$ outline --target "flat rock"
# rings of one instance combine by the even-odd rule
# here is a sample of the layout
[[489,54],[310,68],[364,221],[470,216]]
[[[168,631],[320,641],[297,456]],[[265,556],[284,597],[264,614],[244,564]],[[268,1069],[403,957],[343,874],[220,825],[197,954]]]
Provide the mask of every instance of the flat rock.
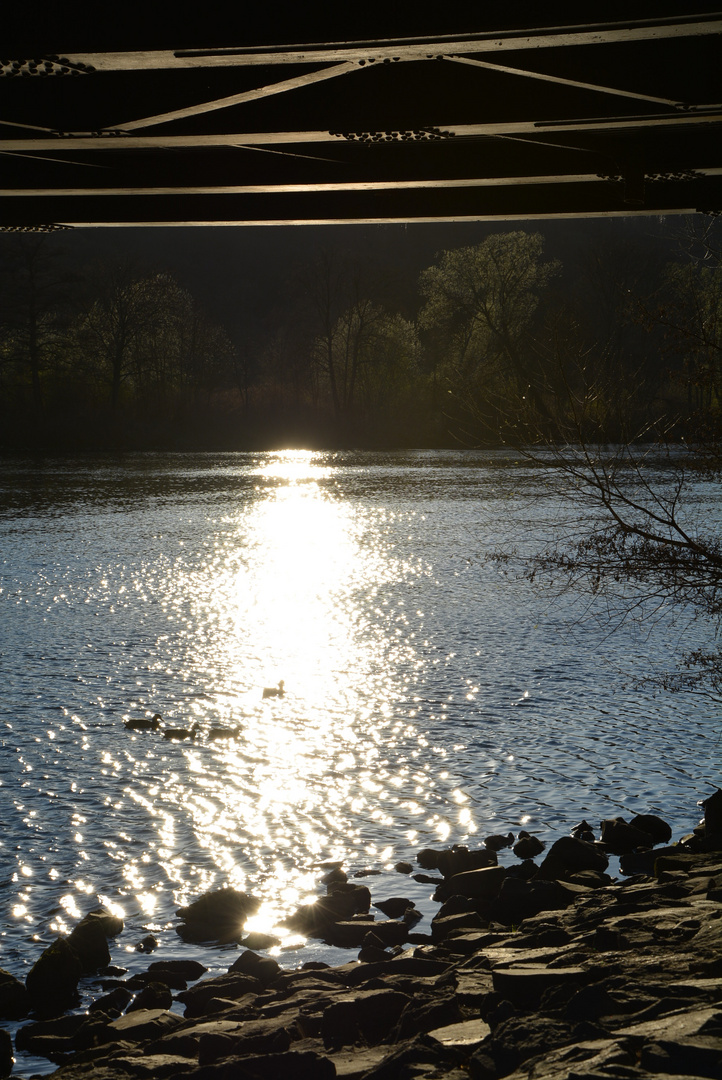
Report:
[[139,1010],[124,1015],[108,1023],[108,1029],[119,1039],[129,1041],[140,1041],[160,1036],[176,1027],[182,1023],[182,1018],[166,1010],[159,1009]]
[[562,985],[584,984],[590,978],[586,969],[579,967],[565,967],[553,968],[546,966],[520,963],[508,968],[495,967],[492,971],[493,987],[505,999],[520,1007],[527,1008],[538,1005],[543,993],[548,989]]
[[468,1020],[438,1028],[429,1032],[429,1037],[433,1038],[447,1049],[466,1051],[477,1049],[491,1033],[489,1025],[479,1018]]

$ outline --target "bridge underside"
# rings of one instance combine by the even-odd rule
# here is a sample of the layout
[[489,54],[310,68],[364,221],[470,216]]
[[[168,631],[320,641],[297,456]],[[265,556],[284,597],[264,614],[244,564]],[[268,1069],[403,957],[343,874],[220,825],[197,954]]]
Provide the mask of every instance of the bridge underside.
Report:
[[[162,43],[111,30],[39,27],[2,60],[0,228],[8,230],[96,226],[158,226],[514,220],[612,215],[722,212],[722,12],[680,2],[676,4],[582,4],[584,23],[567,24],[554,3],[522,25],[499,4],[480,4],[478,22],[463,29],[449,17],[444,27],[411,25],[403,35],[390,18],[383,39],[359,16],[355,34],[342,25],[305,26],[306,36],[286,38],[290,25],[280,18],[266,28],[234,37],[168,29]],[[589,8],[608,12],[592,23]]]

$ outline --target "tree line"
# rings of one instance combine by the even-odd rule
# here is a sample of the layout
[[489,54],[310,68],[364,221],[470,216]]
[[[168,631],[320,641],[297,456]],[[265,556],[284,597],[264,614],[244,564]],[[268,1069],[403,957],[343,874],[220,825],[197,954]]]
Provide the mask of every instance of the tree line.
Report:
[[261,448],[274,445],[431,446],[494,444],[535,439],[623,441],[673,415],[679,436],[717,422],[722,386],[722,281],[713,228],[680,247],[638,239],[601,242],[565,261],[548,254],[542,234],[528,229],[491,233],[481,243],[444,250],[411,281],[399,283],[394,268],[320,249],[288,274],[270,316],[245,327],[209,315],[172,268],[149,267],[131,259],[104,258],[82,266],[61,237],[31,234],[0,237],[0,415],[4,447],[94,448],[110,446],[188,448]]

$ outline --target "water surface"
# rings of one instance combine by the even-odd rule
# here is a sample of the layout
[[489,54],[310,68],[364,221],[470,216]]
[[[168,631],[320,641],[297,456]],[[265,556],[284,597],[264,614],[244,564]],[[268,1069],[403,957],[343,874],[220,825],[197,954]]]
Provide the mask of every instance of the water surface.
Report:
[[[114,958],[127,966],[144,962],[132,947],[151,927],[165,952],[185,955],[173,929],[175,908],[209,888],[231,883],[264,898],[254,926],[267,930],[319,887],[319,861],[343,858],[346,869],[383,868],[374,893],[411,895],[428,915],[430,889],[392,871],[424,846],[480,841],[487,833],[526,827],[548,841],[585,817],[596,826],[602,817],[656,811],[680,834],[694,824],[697,802],[720,781],[719,717],[710,699],[638,687],[639,675],[670,666],[682,646],[692,647],[703,630],[678,623],[650,635],[648,624],[599,627],[583,598],[541,596],[485,558],[490,550],[534,543],[569,519],[571,507],[554,496],[546,471],[498,454],[429,452],[383,454],[282,452],[220,455],[162,454],[5,461],[0,478],[0,590],[2,700],[0,704],[0,879],[3,883],[0,964],[22,978],[41,948],[100,900],[121,909],[127,924]],[[128,732],[123,721],[157,712],[168,726],[200,727],[195,743],[169,744],[158,733]],[[301,964],[319,949],[281,931],[280,961]],[[218,724],[240,728],[237,740],[212,744],[206,732]],[[261,689],[285,680],[286,696],[263,701]],[[717,495],[700,484],[694,498],[704,507]]]

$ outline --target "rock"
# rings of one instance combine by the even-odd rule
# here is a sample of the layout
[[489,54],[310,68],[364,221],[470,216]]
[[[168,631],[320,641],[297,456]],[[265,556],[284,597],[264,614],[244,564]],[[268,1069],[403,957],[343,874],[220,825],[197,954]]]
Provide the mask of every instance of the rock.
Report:
[[656,861],[668,855],[685,854],[685,850],[676,844],[663,848],[639,852],[632,852],[621,856],[619,865],[621,873],[626,876],[643,874],[649,876],[654,875]]
[[434,899],[443,901],[454,895],[476,898],[487,901],[493,899],[498,893],[507,874],[506,868],[501,866],[491,866],[476,870],[469,870],[449,876],[442,884],[438,886],[434,895]]
[[211,1076],[218,1080],[299,1080],[335,1080],[336,1073],[332,1062],[328,1057],[318,1054],[311,1050],[289,1050],[284,1053],[274,1053],[244,1056],[240,1058],[231,1058],[217,1066],[200,1069],[189,1074],[189,1080],[210,1080]]
[[79,1015],[67,1015],[30,1024],[20,1028],[16,1034],[15,1044],[17,1049],[48,1057],[88,1048],[99,1038],[104,1038],[108,1028],[108,1017],[101,1012],[91,1016]]
[[258,994],[262,988],[261,982],[257,979],[243,973],[231,971],[227,974],[204,980],[192,987],[178,993],[177,999],[185,1005],[185,1016],[191,1018],[203,1015],[207,1002],[216,997],[230,1000],[235,1002],[239,1001],[247,994]]
[[41,1013],[59,1013],[77,1003],[77,985],[83,973],[83,969],[79,957],[66,938],[59,938],[46,948],[28,973],[26,980],[26,986],[33,1009]]
[[80,926],[90,923],[97,922],[101,927],[106,938],[113,938],[118,936],[124,929],[124,923],[122,918],[114,915],[102,906],[100,906],[86,914],[79,925]]
[[126,1010],[127,1013],[139,1010],[149,1010],[158,1009],[167,1010],[171,1008],[173,999],[170,990],[163,982],[151,982],[138,993]]
[[0,1019],[17,1019],[26,1016],[30,1008],[30,998],[25,985],[18,979],[4,969],[0,969]]
[[489,836],[484,839],[484,845],[492,851],[497,852],[512,845],[514,841],[514,836],[512,831],[505,835],[495,834]]
[[422,869],[438,869],[445,878],[467,871],[497,865],[498,860],[495,852],[486,848],[470,851],[465,845],[455,845],[451,848],[442,850],[430,849],[424,849],[418,853],[417,860]]
[[8,1077],[12,1071],[14,1063],[13,1047],[11,1036],[7,1031],[0,1029],[0,1077]]
[[260,900],[246,893],[230,888],[207,892],[191,904],[177,910],[176,915],[184,921],[177,931],[184,940],[193,941],[216,941],[222,944],[240,939],[243,924],[248,916],[255,913],[260,905]]
[[479,1018],[467,1020],[430,1031],[429,1037],[436,1040],[447,1049],[464,1052],[477,1049],[491,1033],[489,1025]]
[[257,932],[251,932],[239,942],[245,948],[253,951],[270,949],[281,944],[281,939],[273,935]]
[[545,911],[561,910],[569,906],[580,895],[586,894],[587,890],[582,886],[575,886],[555,880],[534,879],[529,881],[512,877],[508,877],[503,880],[499,893],[490,910],[491,917],[503,925],[516,925]]
[[621,816],[613,819],[606,819],[601,822],[601,841],[611,853],[619,855],[626,854],[638,849],[645,849],[653,846],[654,842],[651,835],[629,824]]
[[88,974],[107,966],[110,962],[110,954],[102,921],[87,915],[73,930],[67,939],[68,944],[74,951],[80,962],[82,974]]
[[148,935],[137,943],[135,947],[137,952],[150,953],[158,947],[159,943],[157,939],[152,935]]
[[434,942],[442,941],[455,931],[482,930],[487,929],[489,923],[474,911],[466,911],[442,917],[437,916],[431,921],[432,938]]
[[88,1010],[89,1014],[97,1012],[101,1012],[110,1017],[117,1017],[121,1015],[131,1000],[133,996],[130,990],[123,986],[119,986],[108,994],[93,1001],[90,1005]]
[[[198,1039],[198,1057],[200,1065],[208,1065],[229,1057],[236,1058],[250,1054],[276,1054],[286,1052],[291,1047],[291,1036],[288,1030],[274,1019],[244,1021],[224,1031],[213,1032],[214,1025],[220,1029],[221,1025],[203,1024],[187,1033],[186,1037],[190,1036]],[[185,1037],[180,1034],[178,1042]],[[171,1039],[170,1046],[176,1041]]]
[[515,855],[522,860],[531,859],[542,852],[545,847],[545,843],[535,836],[528,835],[520,838],[512,849]]
[[394,866],[394,870],[399,873],[404,874],[411,874],[413,870],[413,867],[411,863],[404,861],[399,861]]
[[714,793],[701,803],[704,810],[705,835],[709,838],[722,838],[722,789],[717,789]]
[[182,1021],[180,1017],[162,1009],[139,1010],[125,1014],[117,1019],[110,1022],[108,1029],[112,1035],[123,1041],[138,1042],[155,1038],[167,1033],[180,1025]]
[[243,952],[229,968],[229,973],[241,973],[257,979],[262,986],[266,987],[274,983],[281,973],[281,968],[277,961],[271,957],[261,957],[250,949]]
[[589,974],[583,967],[563,967],[553,968],[549,966],[519,963],[506,968],[499,967],[492,970],[493,988],[504,998],[519,1008],[528,1009],[538,1006],[544,992],[550,988],[572,985],[576,990],[589,980]]
[[174,974],[189,982],[197,981],[208,969],[204,965],[197,961],[193,960],[176,960],[166,959],[152,962],[148,968],[148,973],[156,977],[166,972]]
[[571,836],[564,836],[555,841],[550,848],[546,857],[540,866],[538,872],[540,877],[554,878],[561,874],[587,869],[603,872],[608,868],[608,858],[593,845],[584,841]]
[[408,908],[413,908],[413,902],[409,899],[401,897],[392,897],[385,900],[381,900],[373,903],[373,906],[377,908],[391,919],[398,919],[403,917]]
[[307,936],[316,937],[323,937],[327,929],[332,923],[348,919],[359,913],[367,912],[370,906],[371,898],[370,890],[365,886],[357,885],[346,885],[343,891],[335,892],[331,895],[319,898],[315,903],[302,906],[284,920],[283,925]]
[[595,838],[593,828],[585,819],[573,827],[570,831],[570,835],[575,838],[583,840],[589,843],[595,843]]
[[563,1045],[573,1042],[572,1028],[562,1022],[543,1017],[533,1016],[513,1016],[498,1025],[488,1043],[483,1046],[483,1053],[491,1055],[499,1075],[505,1076],[530,1059]]
[[330,924],[326,929],[323,936],[327,943],[339,947],[358,948],[375,942],[367,942],[370,932],[384,946],[401,944],[407,940],[408,934],[408,924],[398,920],[386,920],[379,922],[360,919],[337,922]]
[[321,878],[322,883],[327,885],[335,883],[345,883],[348,879],[348,875],[337,865]]
[[672,830],[668,823],[656,815],[645,814],[643,815],[637,815],[631,819],[629,824],[634,828],[638,829],[652,837],[655,844],[660,843],[667,843],[671,838],[672,834]]

